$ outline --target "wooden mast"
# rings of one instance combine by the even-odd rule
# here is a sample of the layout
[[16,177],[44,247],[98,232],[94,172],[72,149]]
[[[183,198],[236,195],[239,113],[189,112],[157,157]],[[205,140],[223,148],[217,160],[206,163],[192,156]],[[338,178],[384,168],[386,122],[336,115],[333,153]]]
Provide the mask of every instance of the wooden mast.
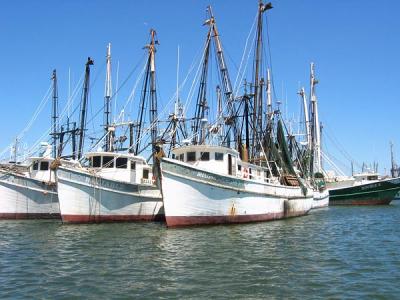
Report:
[[54,68],[52,75],[53,86],[52,113],[52,154],[53,158],[57,158],[57,154],[58,128],[58,117],[59,119],[58,112],[58,97],[57,76],[56,71]]
[[85,66],[85,75],[83,91],[83,95],[81,105],[80,122],[80,126],[78,131],[79,133],[78,154],[77,157],[79,159],[82,157],[84,144],[85,130],[86,125],[87,109],[89,93],[90,77],[90,66],[94,64],[94,62],[89,56]]
[[111,115],[111,103],[112,93],[111,70],[111,44],[109,43],[107,47],[106,58],[106,78],[105,82],[104,103],[104,120],[105,142],[105,146],[104,144],[105,151],[113,151],[113,131],[110,131]]

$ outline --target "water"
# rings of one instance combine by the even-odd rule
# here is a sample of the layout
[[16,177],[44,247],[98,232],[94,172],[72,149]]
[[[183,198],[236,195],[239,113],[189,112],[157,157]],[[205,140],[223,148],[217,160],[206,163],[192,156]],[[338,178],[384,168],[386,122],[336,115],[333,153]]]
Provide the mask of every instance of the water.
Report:
[[161,224],[133,224],[63,225],[56,221],[0,221],[0,298],[62,299],[81,298],[91,299],[122,298],[248,298],[252,299],[267,298],[273,299],[290,298],[369,298],[392,299],[398,297],[400,277],[400,236],[399,232],[400,200],[389,206],[363,207],[334,207],[313,212],[309,216],[287,220],[245,225],[201,227],[181,229],[167,229]]

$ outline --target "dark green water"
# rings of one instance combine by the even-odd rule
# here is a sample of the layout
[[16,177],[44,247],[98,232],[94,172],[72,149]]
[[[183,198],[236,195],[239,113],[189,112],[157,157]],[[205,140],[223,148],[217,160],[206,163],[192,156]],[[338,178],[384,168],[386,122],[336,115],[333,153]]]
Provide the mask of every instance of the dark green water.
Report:
[[248,298],[254,299],[265,298],[277,299],[286,298],[368,298],[391,299],[400,298],[400,200],[389,206],[363,207],[335,207],[313,212],[309,216],[287,220],[246,225],[203,227],[167,230],[162,224],[133,224],[63,225],[56,221],[0,221],[0,298],[60,299],[83,298],[87,299],[130,298]]

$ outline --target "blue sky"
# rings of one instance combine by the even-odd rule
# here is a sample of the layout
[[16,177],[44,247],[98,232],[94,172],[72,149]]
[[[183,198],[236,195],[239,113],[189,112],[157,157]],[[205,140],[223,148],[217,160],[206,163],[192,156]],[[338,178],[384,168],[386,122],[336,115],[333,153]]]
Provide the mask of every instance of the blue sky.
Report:
[[[181,55],[181,77],[184,77],[193,60],[203,46],[206,30],[202,25],[205,18],[205,7],[211,3],[214,10],[231,73],[231,77],[235,78],[245,42],[257,10],[257,1],[242,0],[232,1],[221,0],[139,1],[18,1],[3,1],[0,16],[1,55],[0,90],[2,109],[1,125],[4,130],[0,142],[0,149],[4,149],[25,126],[50,85],[51,72],[56,67],[59,78],[59,95],[61,104],[65,103],[68,92],[68,68],[72,71],[72,85],[77,82],[83,71],[85,62],[88,56],[94,57],[93,78],[97,78],[91,92],[92,111],[96,111],[103,103],[103,90],[105,49],[108,42],[112,42],[113,70],[113,80],[115,84],[117,60],[120,64],[119,78],[121,83],[143,56],[143,45],[147,44],[150,27],[156,29],[160,43],[157,54],[159,106],[165,105],[174,93],[176,84],[176,52],[179,44]],[[299,100],[296,93],[300,85],[305,85],[308,92],[309,62],[315,62],[319,84],[317,88],[321,119],[325,127],[325,150],[344,163],[347,168],[350,164],[332,142],[335,138],[358,163],[378,161],[381,173],[390,168],[389,141],[394,141],[397,159],[400,163],[400,135],[398,130],[400,66],[400,20],[398,16],[400,5],[399,1],[320,1],[308,0],[298,1],[282,0],[273,2],[274,9],[269,12],[269,26],[274,81],[277,97],[287,100],[289,115],[299,112]],[[50,125],[49,104],[23,140],[28,144],[33,143]],[[129,93],[134,83],[133,79],[128,82],[118,98],[122,103]]]

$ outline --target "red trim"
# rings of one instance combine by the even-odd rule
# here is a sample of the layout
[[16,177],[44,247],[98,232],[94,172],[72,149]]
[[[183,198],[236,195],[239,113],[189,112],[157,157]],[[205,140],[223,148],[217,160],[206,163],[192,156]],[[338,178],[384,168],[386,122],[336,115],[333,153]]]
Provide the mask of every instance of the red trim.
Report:
[[223,216],[166,216],[166,222],[168,227],[174,227],[196,225],[200,225],[223,224],[246,223],[255,222],[268,221],[280,219],[284,218],[284,213],[271,213],[269,214],[245,215],[241,215],[229,216],[231,215]]
[[58,213],[51,214],[49,213],[0,213],[0,220],[4,220],[29,219],[60,219],[60,214]]
[[61,215],[63,223],[90,223],[111,222],[140,222],[161,221],[165,221],[164,215],[160,214],[156,215],[99,215]]

